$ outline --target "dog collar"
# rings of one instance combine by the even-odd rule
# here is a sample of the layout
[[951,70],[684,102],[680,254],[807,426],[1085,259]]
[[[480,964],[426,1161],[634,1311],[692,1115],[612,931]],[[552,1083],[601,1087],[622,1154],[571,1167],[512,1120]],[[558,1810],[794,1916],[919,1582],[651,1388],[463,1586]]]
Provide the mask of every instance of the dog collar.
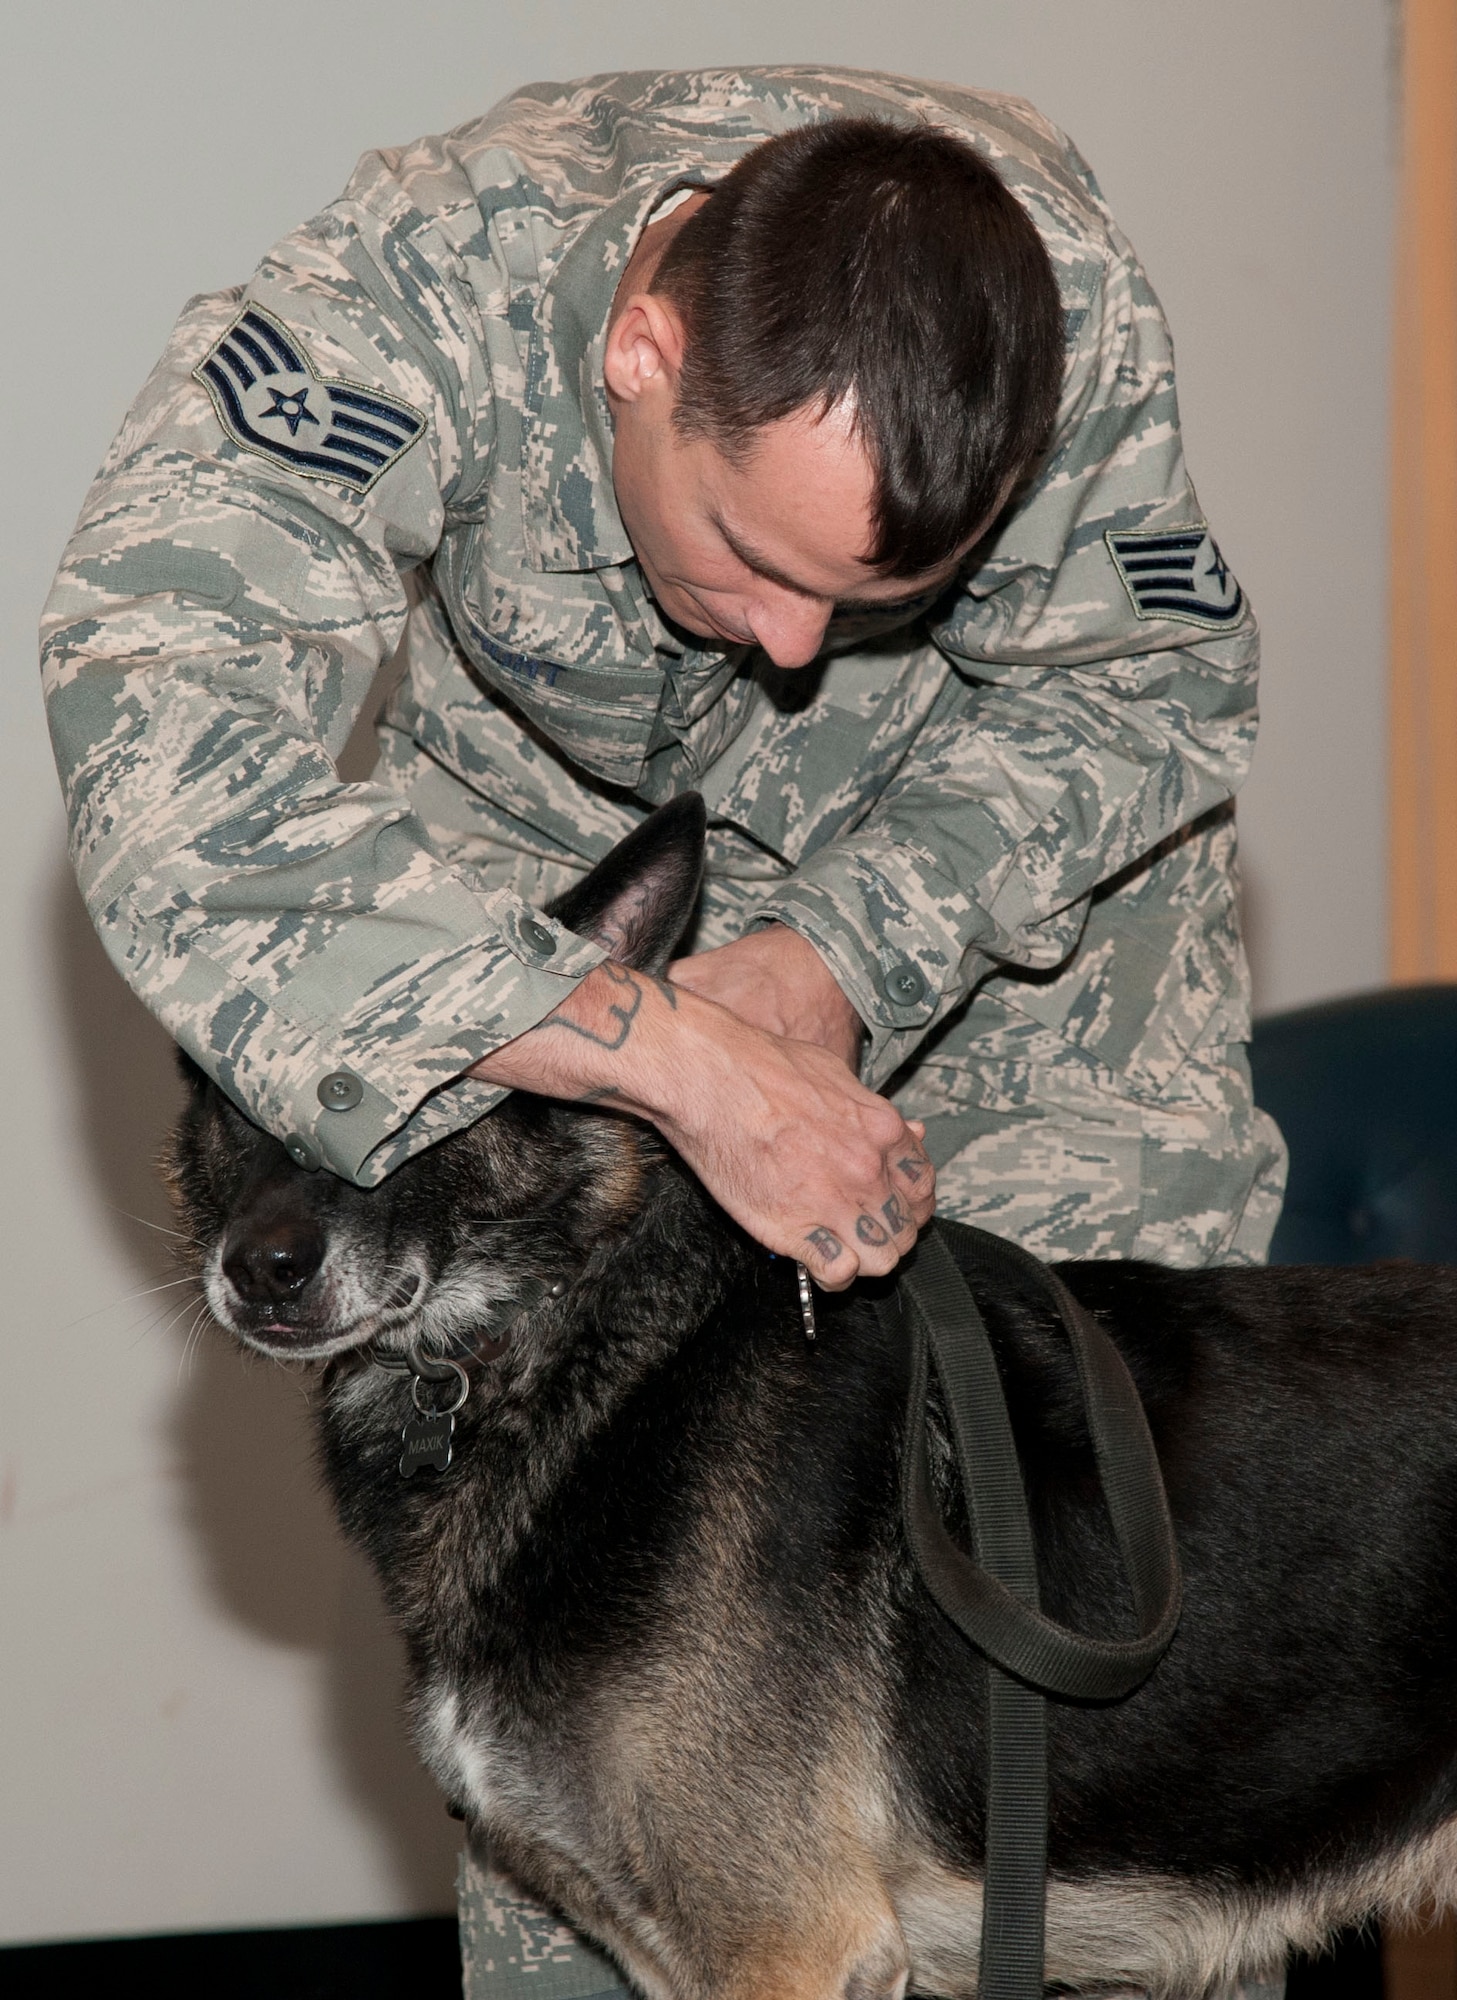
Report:
[[521,1328],[545,1303],[560,1301],[570,1288],[566,1278],[527,1280],[526,1295],[511,1320],[495,1331],[482,1329],[469,1341],[454,1340],[450,1350],[440,1355],[423,1355],[415,1345],[403,1351],[385,1348],[376,1342],[370,1342],[365,1351],[373,1364],[391,1373],[410,1373],[417,1383],[443,1381],[457,1375],[465,1378],[470,1368],[492,1364],[508,1350]]

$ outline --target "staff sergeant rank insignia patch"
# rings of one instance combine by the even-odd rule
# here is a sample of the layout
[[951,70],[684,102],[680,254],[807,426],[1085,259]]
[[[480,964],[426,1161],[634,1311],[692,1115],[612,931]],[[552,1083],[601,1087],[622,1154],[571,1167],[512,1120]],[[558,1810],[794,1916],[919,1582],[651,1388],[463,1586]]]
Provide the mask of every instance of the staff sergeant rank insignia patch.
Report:
[[426,418],[409,405],[378,389],[314,374],[295,337],[261,307],[249,305],[193,372],[210,396],[225,433],[244,450],[304,476],[338,481],[361,496],[425,433]]
[[1139,618],[1183,621],[1212,630],[1222,630],[1236,622],[1244,610],[1243,592],[1227,567],[1209,531],[1201,524],[1189,528],[1144,532],[1107,532],[1104,540]]

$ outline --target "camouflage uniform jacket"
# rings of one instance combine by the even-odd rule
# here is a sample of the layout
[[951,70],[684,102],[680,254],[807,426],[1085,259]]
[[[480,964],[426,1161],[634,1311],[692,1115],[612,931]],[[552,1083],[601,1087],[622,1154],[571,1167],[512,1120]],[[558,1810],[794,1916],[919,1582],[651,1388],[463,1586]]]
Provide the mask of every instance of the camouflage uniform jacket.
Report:
[[[655,801],[693,785],[710,801],[718,907],[797,927],[823,952],[868,1028],[867,1079],[882,1083],[986,976],[1024,981],[1032,1014],[1077,1012],[1089,1046],[1132,1046],[1173,980],[1176,1060],[1241,976],[1228,897],[1145,898],[1114,979],[1053,976],[1083,936],[1092,891],[1234,791],[1254,737],[1255,623],[1204,526],[1181,454],[1170,345],[1158,302],[1075,150],[1020,101],[868,74],[795,69],[625,75],[526,89],[455,133],[364,158],[343,198],[271,251],[246,289],[192,301],[93,485],[45,615],[43,664],[83,892],[114,962],[182,1044],[299,1156],[367,1184],[501,1095],[461,1072],[555,1007],[601,953],[534,914],[521,891],[568,881]],[[1033,489],[957,589],[909,618],[834,627],[823,668],[781,676],[754,653],[681,644],[655,615],[614,502],[601,355],[609,304],[637,234],[673,191],[712,183],[764,136],[841,113],[928,120],[967,137],[992,161],[1042,233],[1066,307],[1067,369],[1054,448]],[[342,783],[334,761],[409,617],[409,676],[394,700],[374,781]]]

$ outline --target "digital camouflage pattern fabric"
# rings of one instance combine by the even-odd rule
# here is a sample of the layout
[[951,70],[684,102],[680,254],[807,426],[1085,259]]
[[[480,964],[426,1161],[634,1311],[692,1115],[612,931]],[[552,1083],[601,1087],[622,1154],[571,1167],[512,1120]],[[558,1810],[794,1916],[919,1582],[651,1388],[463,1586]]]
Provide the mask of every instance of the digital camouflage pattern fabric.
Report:
[[[93,486],[45,615],[45,682],[81,882],[107,948],[134,988],[233,1097],[296,1151],[366,1185],[500,1096],[462,1072],[544,1016],[601,955],[531,909],[581,872],[655,802],[695,786],[712,813],[711,872],[698,943],[771,919],[801,930],[825,956],[869,1029],[864,1075],[928,1117],[947,1208],[1061,1254],[1149,1252],[1178,1263],[1261,1255],[1278,1207],[1282,1151],[1272,1125],[1252,1110],[1240,1042],[1248,1028],[1227,802],[1246,771],[1255,729],[1256,625],[1203,520],[1182,459],[1170,344],[1157,300],[1072,145],[1025,104],[1000,96],[847,71],[782,69],[612,76],[526,90],[448,136],[365,157],[342,199],[271,251],[246,289],[192,301]],[[767,135],[843,114],[929,120],[964,135],[992,161],[1042,232],[1065,303],[1068,359],[1056,441],[1035,484],[952,595],[883,620],[838,623],[819,667],[789,676],[748,651],[686,645],[656,617],[614,504],[600,348],[615,287],[638,234],[664,199],[715,180]],[[408,672],[385,713],[376,778],[343,784],[334,763],[384,661],[402,644]]]
[[550,1909],[523,1894],[509,1878],[491,1867],[488,1858],[467,1848],[461,1855],[457,1884],[463,1992],[468,1996],[489,1994],[492,2000],[628,2000],[629,1991],[613,1963],[579,1937]]

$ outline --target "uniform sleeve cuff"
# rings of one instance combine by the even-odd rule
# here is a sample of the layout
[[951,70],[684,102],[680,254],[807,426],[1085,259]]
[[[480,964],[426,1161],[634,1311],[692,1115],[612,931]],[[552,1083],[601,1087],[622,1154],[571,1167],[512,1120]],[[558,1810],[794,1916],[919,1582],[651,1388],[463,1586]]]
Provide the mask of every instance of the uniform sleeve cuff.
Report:
[[280,1139],[296,1164],[309,1170],[325,1167],[360,1186],[374,1186],[411,1155],[478,1120],[508,1092],[467,1073],[475,1062],[539,1024],[607,954],[507,894],[492,896],[485,939],[409,968],[402,1004],[394,1004],[388,986],[341,1000],[332,1019],[321,1018],[316,993],[306,984],[285,987],[256,1009],[253,1031],[221,1055],[208,1031],[227,1009],[253,1001],[194,947],[186,972],[191,998],[174,1033],[238,1104]]
[[877,1088],[910,1056],[936,1023],[955,1007],[994,963],[982,953],[964,948],[950,928],[915,920],[905,898],[881,875],[856,857],[838,860],[833,879],[800,874],[755,909],[754,923],[781,923],[805,937],[821,954],[865,1026],[867,1037],[861,1065],[862,1080]]

